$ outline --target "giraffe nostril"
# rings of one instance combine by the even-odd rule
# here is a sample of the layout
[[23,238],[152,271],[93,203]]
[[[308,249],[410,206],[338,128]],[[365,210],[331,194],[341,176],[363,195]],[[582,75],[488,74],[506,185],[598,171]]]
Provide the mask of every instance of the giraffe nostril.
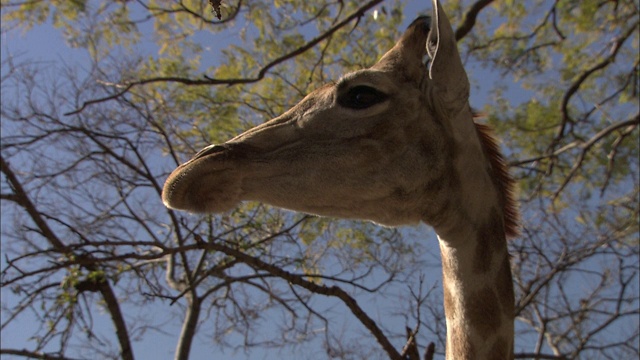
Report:
[[215,145],[210,145],[204,148],[197,153],[191,160],[194,160],[205,156],[224,151],[226,149],[224,145],[217,145],[213,144]]
[[204,148],[197,153],[192,159],[187,162],[190,163],[194,161],[211,155],[220,154],[216,156],[224,156],[225,159],[242,159],[251,154],[255,154],[255,148],[249,145],[241,143],[233,142],[229,142],[219,145],[210,145]]

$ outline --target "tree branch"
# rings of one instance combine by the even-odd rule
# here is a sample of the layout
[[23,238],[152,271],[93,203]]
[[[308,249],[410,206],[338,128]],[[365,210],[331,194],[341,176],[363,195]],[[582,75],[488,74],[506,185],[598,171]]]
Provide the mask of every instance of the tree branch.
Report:
[[[5,174],[6,178],[14,192],[18,204],[24,208],[41,232],[57,251],[64,253],[71,253],[70,249],[58,238],[37,209],[35,205],[27,195],[27,193],[8,163],[6,163],[4,157],[0,153],[0,171]],[[121,355],[124,360],[133,360],[134,358],[127,327],[117,299],[109,282],[105,280],[99,283],[100,292],[105,302],[110,314],[114,325],[121,350]],[[91,255],[87,254],[76,255],[77,258],[87,258],[90,264],[94,260]],[[95,265],[84,265],[90,271],[96,270]]]
[[76,360],[78,359],[61,356],[48,354],[44,353],[29,351],[25,349],[21,350],[15,349],[8,349],[0,349],[0,354],[13,355],[20,356],[31,359],[52,360]]
[[591,75],[613,63],[618,53],[625,41],[637,31],[638,26],[638,22],[629,27],[626,33],[619,37],[613,44],[610,50],[609,55],[600,62],[583,72],[571,85],[567,90],[564,95],[561,102],[561,109],[562,119],[557,132],[549,147],[549,151],[552,152],[560,141],[564,135],[567,124],[573,121],[569,113],[569,103],[574,94],[578,91],[580,87]]
[[476,22],[477,17],[481,10],[493,2],[495,0],[480,0],[474,3],[466,14],[462,23],[455,32],[455,37],[456,41],[459,41],[471,31]]
[[[302,276],[295,275],[278,267],[265,262],[257,258],[248,255],[240,251],[215,242],[204,242],[201,238],[195,242],[205,248],[221,252],[229,256],[232,256],[255,269],[265,271],[273,275],[306,289],[310,292],[340,299],[349,309],[354,315],[373,335],[387,353],[391,359],[398,360],[402,360],[402,357],[389,340],[383,333],[374,320],[370,318],[358,304],[356,300],[338,286],[333,286],[329,287],[304,280]],[[199,235],[194,234],[194,237],[199,238]]]
[[635,118],[613,124],[600,131],[586,142],[575,141],[568,144],[550,154],[547,154],[521,160],[517,160],[509,162],[508,166],[520,166],[529,163],[531,163],[550,158],[554,158],[569,150],[580,146],[582,149],[589,148],[604,137],[618,129],[630,126],[637,126],[639,121],[637,113]]
[[557,198],[576,173],[582,164],[587,153],[591,147],[595,144],[602,138],[618,128],[627,126],[635,128],[640,124],[640,114],[636,114],[635,118],[620,123],[611,125],[608,127],[602,130],[595,135],[588,141],[580,146],[582,149],[577,161],[574,164],[569,173],[565,178],[563,182],[556,191],[553,196],[554,199]]
[[301,54],[312,48],[322,41],[328,38],[355,19],[358,19],[363,16],[365,12],[384,0],[374,0],[367,3],[358,9],[342,21],[338,23],[304,45],[288,53],[273,60],[261,68],[256,77],[252,78],[219,79],[211,78],[205,75],[205,79],[197,80],[179,77],[158,77],[140,80],[125,84],[113,84],[117,87],[124,87],[124,89],[112,95],[84,102],[81,107],[65,114],[67,116],[77,114],[81,112],[88,106],[116,99],[122,96],[128,92],[134,87],[159,82],[174,82],[191,86],[214,85],[234,85],[254,83],[262,80],[269,70],[275,66]]

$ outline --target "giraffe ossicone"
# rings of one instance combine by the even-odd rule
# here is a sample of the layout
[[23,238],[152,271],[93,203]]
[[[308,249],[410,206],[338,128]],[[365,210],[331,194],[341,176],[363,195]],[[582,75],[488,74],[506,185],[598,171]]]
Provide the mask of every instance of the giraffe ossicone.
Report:
[[[203,213],[226,212],[246,200],[259,201],[283,208],[324,216],[368,220],[391,226],[424,222],[436,230],[442,255],[444,296],[447,327],[447,359],[513,359],[513,338],[514,294],[505,238],[517,234],[518,213],[513,196],[513,183],[495,142],[486,126],[475,124],[469,102],[469,83],[458,52],[453,30],[439,3],[434,0],[433,17],[420,17],[412,23],[397,43],[372,67],[345,75],[338,82],[320,87],[284,114],[239,135],[223,144],[208,146],[171,173],[163,188],[163,202],[171,208]],[[422,61],[427,52],[432,57],[428,68]]]

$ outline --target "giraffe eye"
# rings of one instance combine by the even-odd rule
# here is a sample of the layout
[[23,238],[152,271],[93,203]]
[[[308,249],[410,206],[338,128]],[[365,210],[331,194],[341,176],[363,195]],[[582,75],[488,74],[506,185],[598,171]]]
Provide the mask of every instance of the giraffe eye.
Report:
[[371,87],[362,85],[360,86],[356,86],[348,90],[347,92],[340,95],[337,100],[340,105],[347,108],[359,110],[367,108],[384,101],[389,97],[385,94]]

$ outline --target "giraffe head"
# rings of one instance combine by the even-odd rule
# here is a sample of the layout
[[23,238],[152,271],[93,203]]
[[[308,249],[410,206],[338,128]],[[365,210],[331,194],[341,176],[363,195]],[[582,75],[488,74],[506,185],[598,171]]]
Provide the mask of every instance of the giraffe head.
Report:
[[[368,220],[387,225],[397,225],[424,221],[435,226],[446,213],[455,209],[460,197],[451,195],[459,184],[456,168],[456,158],[460,156],[459,142],[472,141],[471,151],[482,152],[468,103],[469,83],[458,53],[454,36],[448,20],[437,3],[432,17],[420,17],[412,23],[395,46],[370,68],[347,74],[335,83],[320,87],[284,114],[252,129],[220,145],[212,145],[205,148],[171,174],[163,189],[163,201],[168,207],[195,212],[222,212],[235,208],[242,200],[254,200],[289,209],[325,216]],[[428,66],[423,61],[427,52],[431,59]]]

